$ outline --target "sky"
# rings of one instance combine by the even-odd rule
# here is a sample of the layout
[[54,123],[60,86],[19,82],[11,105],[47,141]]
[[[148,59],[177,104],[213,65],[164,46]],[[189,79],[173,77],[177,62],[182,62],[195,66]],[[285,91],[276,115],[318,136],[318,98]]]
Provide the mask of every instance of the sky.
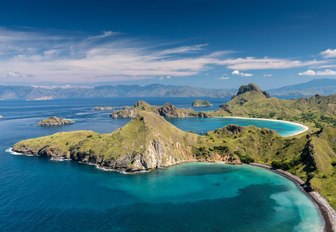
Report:
[[166,1],[152,0],[49,0],[1,0],[0,5],[0,85],[61,85],[87,86],[111,84],[135,84],[144,85],[156,83],[170,85],[186,85],[210,88],[235,88],[242,84],[254,82],[267,89],[305,82],[313,79],[336,78],[336,1],[332,0],[173,0]]

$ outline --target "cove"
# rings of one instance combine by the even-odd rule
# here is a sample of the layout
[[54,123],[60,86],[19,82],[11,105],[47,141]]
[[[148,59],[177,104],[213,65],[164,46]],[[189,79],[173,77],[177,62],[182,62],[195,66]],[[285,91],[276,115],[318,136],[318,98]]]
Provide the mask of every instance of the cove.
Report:
[[294,183],[279,175],[260,168],[248,166],[232,166],[219,163],[188,163],[147,173],[132,175],[125,175],[117,173],[100,171],[90,166],[81,165],[71,161],[55,162],[28,157],[11,157],[16,158],[17,168],[11,172],[17,177],[15,182],[4,181],[0,192],[3,196],[0,200],[2,206],[0,210],[0,222],[3,231],[84,231],[266,231],[320,231],[323,226],[323,221],[317,208],[314,204]]
[[281,120],[262,119],[252,118],[230,117],[218,117],[214,118],[176,118],[166,119],[177,127],[185,131],[194,131],[195,133],[202,134],[207,132],[213,130],[224,127],[228,125],[233,124],[241,126],[254,126],[262,128],[267,128],[275,131],[284,137],[298,134],[308,129],[308,128],[300,124]]

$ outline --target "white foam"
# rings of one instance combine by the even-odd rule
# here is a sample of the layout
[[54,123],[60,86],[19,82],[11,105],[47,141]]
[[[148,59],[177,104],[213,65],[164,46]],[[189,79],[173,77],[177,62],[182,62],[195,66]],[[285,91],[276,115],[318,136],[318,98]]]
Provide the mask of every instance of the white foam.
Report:
[[24,155],[25,156],[35,156],[31,154],[29,154],[19,153],[12,150],[11,146],[10,148],[9,148],[4,151],[13,155],[20,156]]
[[53,161],[59,162],[68,161],[72,159],[60,158],[51,157],[50,160]]

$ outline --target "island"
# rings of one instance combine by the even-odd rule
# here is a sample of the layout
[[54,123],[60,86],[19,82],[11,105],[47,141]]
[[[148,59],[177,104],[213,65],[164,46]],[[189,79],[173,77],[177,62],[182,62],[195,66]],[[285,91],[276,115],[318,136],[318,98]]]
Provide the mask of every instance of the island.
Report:
[[196,107],[194,108],[201,107],[210,107],[214,105],[209,101],[207,100],[194,100],[192,103],[192,107]]
[[47,127],[56,126],[60,126],[72,124],[75,122],[73,120],[61,118],[54,116],[50,117],[49,117],[38,122],[38,125],[40,126]]
[[170,103],[167,103],[162,106],[158,106],[150,105],[149,103],[139,100],[141,101],[136,102],[133,107],[129,107],[121,110],[113,112],[110,116],[114,119],[123,118],[134,118],[141,111],[146,111],[155,113],[168,118],[177,118],[198,117],[208,117],[207,113],[201,112],[197,112],[191,109],[178,108]]
[[[139,101],[131,108],[118,111],[112,113],[111,118],[131,118],[130,122],[123,127],[111,133],[101,134],[91,131],[77,131],[57,133],[53,135],[25,140],[13,145],[12,150],[18,153],[55,159],[69,159],[86,164],[96,165],[98,168],[126,173],[133,173],[151,170],[192,161],[214,162],[218,161],[234,165],[250,164],[268,167],[274,170],[280,170],[282,174],[300,184],[305,191],[309,192],[320,206],[329,226],[335,226],[335,212],[323,198],[324,198],[336,209],[336,95],[326,96],[316,95],[312,97],[293,100],[284,100],[273,98],[252,83],[247,86],[242,86],[234,97],[218,109],[210,112],[196,112],[190,109],[180,109],[169,103],[162,106],[153,106],[143,101]],[[229,125],[201,135],[180,130],[166,120],[167,117],[220,117],[218,116],[261,117],[275,120],[280,119],[304,123],[310,129],[295,136],[283,137],[271,130],[249,126],[245,127],[234,125]],[[318,192],[324,197],[319,198]]]

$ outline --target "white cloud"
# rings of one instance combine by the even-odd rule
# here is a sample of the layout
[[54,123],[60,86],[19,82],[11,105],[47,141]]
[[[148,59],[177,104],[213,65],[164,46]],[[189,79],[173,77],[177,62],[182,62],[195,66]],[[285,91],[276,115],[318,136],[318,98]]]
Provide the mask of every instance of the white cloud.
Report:
[[325,58],[336,58],[336,49],[328,49],[326,50],[321,52],[320,55],[324,57]]
[[303,76],[316,76],[316,72],[313,70],[309,70],[302,72],[298,73],[298,75]]
[[308,70],[304,72],[299,73],[298,75],[303,76],[336,76],[336,71],[329,69],[324,70],[320,71]]
[[193,76],[210,70],[218,66],[234,70],[233,76],[238,71],[238,76],[252,76],[252,74],[241,71],[264,69],[285,69],[301,67],[309,67],[313,65],[324,65],[329,64],[326,60],[320,61],[316,60],[306,61],[288,59],[247,57],[239,58],[228,58],[232,51],[215,51],[207,54],[205,50],[207,44],[189,45],[159,49],[163,45],[123,37],[118,33],[109,31],[93,36],[84,36],[80,34],[61,36],[59,34],[23,31],[13,31],[0,28],[0,70],[11,70],[11,74],[0,72],[0,79],[21,83],[22,77],[13,75],[13,73],[19,73],[31,83],[51,82],[66,83],[76,83],[135,80],[139,80],[148,78]]
[[234,70],[233,72],[232,70],[232,75],[243,76],[244,77],[248,77],[253,76],[253,74],[241,72],[238,70]]
[[262,76],[267,77],[272,77],[273,75],[269,73],[266,73]]
[[14,79],[21,78],[29,76],[30,75],[25,75],[19,72],[7,71],[9,72],[6,72],[2,74],[0,74],[0,77],[5,78],[12,78]]
[[263,58],[247,57],[245,58],[229,59],[221,61],[221,64],[225,64],[229,68],[233,70],[258,70],[281,69],[285,69],[303,67],[307,66],[323,64],[327,62],[325,61],[316,61],[318,60],[306,61],[294,60],[275,58]]
[[216,79],[220,80],[227,80],[231,79],[227,76],[223,76]]
[[159,53],[162,55],[179,54],[183,53],[187,53],[199,51],[204,50],[204,47],[208,45],[206,44],[197,44],[199,45],[184,46],[173,48],[163,50]]

